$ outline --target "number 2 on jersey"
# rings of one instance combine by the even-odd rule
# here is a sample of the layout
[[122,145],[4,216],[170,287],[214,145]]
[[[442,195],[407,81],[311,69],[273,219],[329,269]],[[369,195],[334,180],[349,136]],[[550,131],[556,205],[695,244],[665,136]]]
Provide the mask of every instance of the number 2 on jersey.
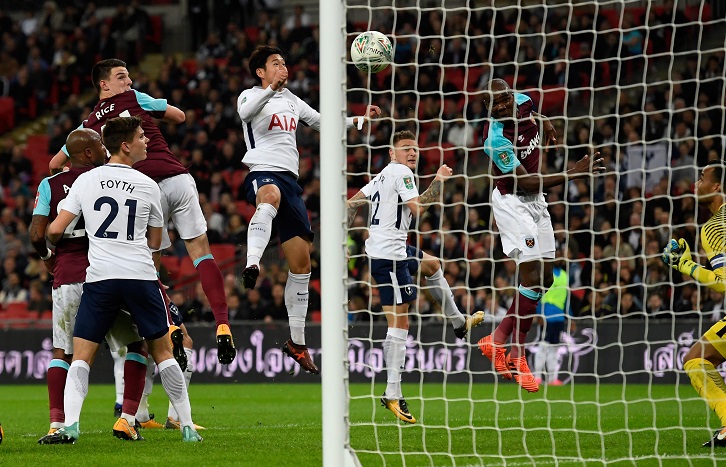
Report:
[[[103,204],[108,204],[110,208],[108,215],[94,235],[99,238],[105,238],[116,239],[118,236],[118,232],[108,231],[107,230],[119,213],[119,207],[117,202],[113,197],[104,196],[97,199],[94,205],[94,211],[101,211]],[[127,240],[133,240],[134,236],[135,218],[136,214],[137,200],[127,199],[124,205],[128,207],[127,232],[126,231]]]

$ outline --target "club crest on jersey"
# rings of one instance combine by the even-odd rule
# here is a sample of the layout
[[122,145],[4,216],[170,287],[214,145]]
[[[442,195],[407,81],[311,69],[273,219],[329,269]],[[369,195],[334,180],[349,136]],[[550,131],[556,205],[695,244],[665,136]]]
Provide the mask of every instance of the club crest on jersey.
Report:
[[404,291],[408,296],[412,296],[413,292],[411,286],[406,286],[405,288],[404,286]]
[[529,237],[525,238],[525,245],[530,248],[534,248],[535,244],[535,239],[532,237]]
[[406,176],[403,180],[405,185],[407,189],[413,189],[414,187],[414,185],[411,177],[410,176]]
[[294,114],[295,111],[295,106],[293,102],[289,101],[287,102],[290,109]]
[[510,157],[508,153],[506,152],[503,152],[499,153],[499,158],[502,160],[503,164],[507,165],[511,163]]

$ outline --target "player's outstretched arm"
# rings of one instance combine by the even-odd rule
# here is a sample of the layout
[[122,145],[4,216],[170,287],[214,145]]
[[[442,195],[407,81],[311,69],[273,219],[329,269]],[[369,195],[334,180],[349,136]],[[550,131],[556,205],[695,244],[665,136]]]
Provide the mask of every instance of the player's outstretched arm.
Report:
[[351,227],[357,214],[359,208],[368,202],[368,199],[362,191],[358,191],[356,194],[346,201],[348,229]]
[[681,273],[688,275],[698,282],[720,293],[726,292],[726,269],[723,267],[715,267],[714,270],[709,270],[701,266],[692,260],[690,248],[686,240],[682,238],[678,240],[672,239],[664,249],[662,256],[664,262]]
[[524,167],[520,164],[516,169],[516,184],[518,188],[527,193],[533,194],[542,192],[543,190],[566,183],[569,180],[588,177],[590,174],[597,175],[605,172],[606,168],[602,165],[603,159],[598,157],[601,153],[597,152],[592,156],[586,155],[576,163],[573,168],[563,173],[550,175],[543,175],[535,173],[528,173]]
[[179,124],[184,122],[186,118],[185,113],[180,109],[172,105],[167,105],[167,107],[164,116],[161,120],[168,123]]
[[55,175],[57,173],[61,172],[68,161],[68,156],[61,149],[51,160],[49,164],[49,171],[51,175]]

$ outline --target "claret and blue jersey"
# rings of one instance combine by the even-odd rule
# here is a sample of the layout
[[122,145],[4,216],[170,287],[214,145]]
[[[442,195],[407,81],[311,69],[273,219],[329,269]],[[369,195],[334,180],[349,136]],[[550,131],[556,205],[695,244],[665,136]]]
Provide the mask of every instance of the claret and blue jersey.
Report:
[[534,113],[532,99],[525,94],[514,92],[514,96],[516,107],[516,118],[503,120],[490,119],[485,122],[483,134],[484,143],[483,145],[484,151],[494,162],[493,169],[496,180],[496,185],[501,194],[514,194],[514,178],[503,176],[509,174],[513,174],[521,164],[528,173],[539,173],[541,161],[539,125]]

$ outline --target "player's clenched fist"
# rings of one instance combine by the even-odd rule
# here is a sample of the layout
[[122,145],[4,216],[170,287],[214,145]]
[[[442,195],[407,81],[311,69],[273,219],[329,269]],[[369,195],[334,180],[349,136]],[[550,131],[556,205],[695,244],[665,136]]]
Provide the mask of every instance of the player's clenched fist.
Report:
[[453,173],[453,170],[445,164],[438,169],[435,179],[435,180],[444,181],[450,177]]
[[271,86],[273,90],[278,90],[282,87],[285,86],[288,78],[288,69],[284,66],[280,66],[277,70],[273,79]]

